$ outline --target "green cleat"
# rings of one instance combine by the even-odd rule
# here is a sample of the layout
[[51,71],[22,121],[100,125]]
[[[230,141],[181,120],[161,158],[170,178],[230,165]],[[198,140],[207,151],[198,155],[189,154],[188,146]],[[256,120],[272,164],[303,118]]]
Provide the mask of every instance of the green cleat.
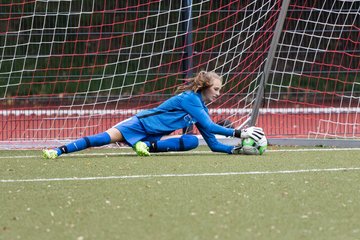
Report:
[[136,152],[138,156],[150,156],[149,147],[143,142],[140,141],[136,143],[133,148],[135,152]]
[[52,149],[44,149],[42,150],[43,158],[46,159],[54,159],[58,157],[57,151],[56,151]]

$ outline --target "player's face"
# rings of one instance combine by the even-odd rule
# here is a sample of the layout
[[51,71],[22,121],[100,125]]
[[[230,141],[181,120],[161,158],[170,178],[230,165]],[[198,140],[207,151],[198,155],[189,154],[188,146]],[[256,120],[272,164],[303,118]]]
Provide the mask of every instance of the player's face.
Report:
[[212,78],[212,86],[202,91],[202,97],[204,102],[208,103],[214,100],[220,95],[220,91],[222,87],[222,84],[221,79],[217,78]]

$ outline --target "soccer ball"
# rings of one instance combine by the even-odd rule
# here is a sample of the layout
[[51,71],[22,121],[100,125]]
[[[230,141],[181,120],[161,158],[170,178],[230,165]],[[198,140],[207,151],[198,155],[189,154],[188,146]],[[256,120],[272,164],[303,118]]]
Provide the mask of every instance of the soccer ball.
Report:
[[257,142],[251,138],[246,138],[242,140],[242,147],[244,154],[249,155],[261,155],[266,151],[267,147],[267,140],[265,136],[264,136]]

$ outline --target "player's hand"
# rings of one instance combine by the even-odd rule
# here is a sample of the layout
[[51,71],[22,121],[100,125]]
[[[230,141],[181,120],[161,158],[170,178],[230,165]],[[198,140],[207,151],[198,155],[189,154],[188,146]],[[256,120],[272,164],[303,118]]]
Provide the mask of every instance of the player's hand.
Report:
[[232,150],[232,154],[244,154],[243,149],[241,145],[237,145],[239,146],[234,146],[234,148]]
[[264,136],[265,136],[265,133],[264,133],[262,128],[256,127],[250,127],[245,129],[239,130],[235,130],[235,132],[234,136],[240,138],[244,139],[249,137],[253,139],[253,140],[257,142]]
[[243,155],[259,155],[259,151],[256,147],[250,146],[244,146],[244,147],[240,145],[236,146],[235,145],[233,149],[232,150],[232,154]]
[[242,139],[247,138],[251,138],[257,142],[264,136],[265,136],[265,133],[264,133],[262,128],[256,127],[251,127],[241,130],[241,137]]

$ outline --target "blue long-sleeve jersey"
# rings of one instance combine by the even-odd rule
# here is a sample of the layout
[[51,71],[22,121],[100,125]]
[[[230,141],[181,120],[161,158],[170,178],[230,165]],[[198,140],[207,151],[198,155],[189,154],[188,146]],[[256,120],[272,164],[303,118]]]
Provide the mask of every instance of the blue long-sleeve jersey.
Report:
[[224,145],[216,140],[214,134],[217,134],[227,136],[234,136],[234,129],[223,127],[214,123],[211,119],[207,108],[204,103],[200,92],[196,93],[192,91],[186,91],[167,100],[157,107],[152,109],[142,111],[136,115],[146,130],[147,134],[156,135],[167,135],[176,130],[186,128],[195,123],[197,127],[205,140],[212,151],[231,153],[233,146]]

